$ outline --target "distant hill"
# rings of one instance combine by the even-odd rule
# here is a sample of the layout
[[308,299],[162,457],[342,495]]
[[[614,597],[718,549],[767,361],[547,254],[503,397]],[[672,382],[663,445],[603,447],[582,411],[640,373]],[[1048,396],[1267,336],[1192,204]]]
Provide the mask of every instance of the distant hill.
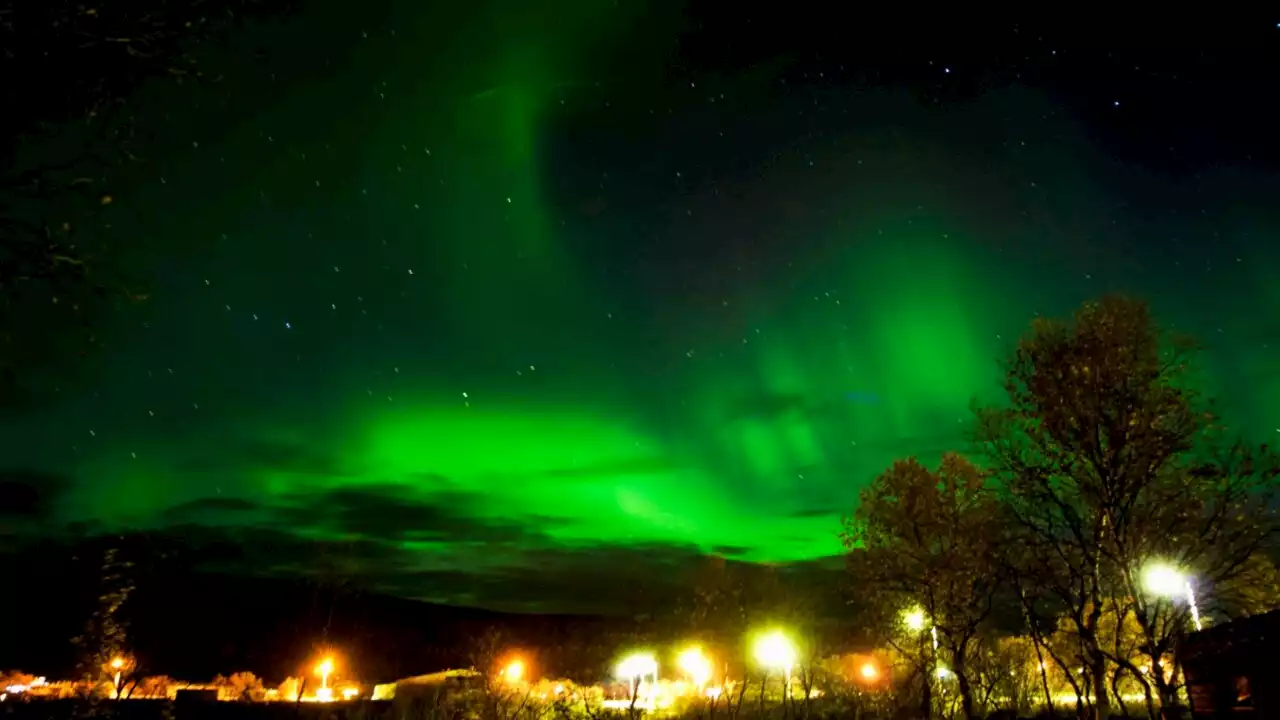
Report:
[[[595,615],[516,614],[428,603],[362,591],[339,577],[330,582],[210,572],[209,567],[237,567],[210,563],[211,554],[180,537],[150,534],[120,537],[84,536],[74,541],[0,544],[0,572],[4,573],[4,591],[0,591],[0,667],[65,678],[74,674],[78,653],[69,640],[82,632],[100,593],[103,549],[113,546],[134,563],[128,571],[136,586],[122,613],[129,623],[129,644],[142,672],[167,675],[186,680],[207,680],[215,675],[248,670],[273,683],[307,670],[327,645],[362,682],[377,682],[471,664],[478,638],[497,629],[509,644],[526,649],[540,672],[584,678],[607,672],[619,649],[641,641],[675,640],[670,613],[655,605],[654,617],[637,618]],[[855,641],[843,587],[847,581],[839,557],[780,567],[780,582],[789,592],[810,599],[813,620],[822,620],[824,640]],[[758,573],[766,568],[720,559],[719,563]],[[583,588],[591,588],[596,580],[584,577]]]
[[382,681],[471,664],[476,641],[489,630],[499,631],[514,644],[535,647],[551,646],[583,636],[619,629],[626,621],[590,616],[504,614],[479,609],[454,607],[350,591],[302,581],[195,574],[179,584],[162,584],[140,589],[132,601],[133,628],[131,636],[153,666],[175,676],[205,677],[235,669],[251,670],[275,680],[309,667],[324,645],[330,646],[365,681]]
[[[143,671],[196,680],[246,669],[275,682],[308,668],[323,644],[332,648],[363,682],[383,681],[467,664],[476,639],[492,628],[525,647],[577,647],[599,637],[627,631],[629,620],[593,616],[504,614],[480,609],[445,606],[361,592],[303,580],[245,577],[169,567],[148,569],[126,605],[130,642]],[[74,672],[77,655],[69,640],[82,631],[98,593],[98,554],[71,555],[64,547],[47,547],[4,558],[4,592],[0,592],[0,666],[65,678]]]

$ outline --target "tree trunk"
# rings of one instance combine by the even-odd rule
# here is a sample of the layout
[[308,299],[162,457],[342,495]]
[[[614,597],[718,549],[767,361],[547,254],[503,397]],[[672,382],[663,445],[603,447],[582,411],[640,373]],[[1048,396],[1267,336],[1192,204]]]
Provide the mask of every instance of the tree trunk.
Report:
[[1108,720],[1110,713],[1109,693],[1107,689],[1107,675],[1105,658],[1093,647],[1093,657],[1091,661],[1091,676],[1093,699],[1093,713],[1096,720]]
[[925,658],[921,666],[922,687],[921,698],[920,717],[925,720],[933,717],[932,683],[935,672],[934,654],[928,650],[925,642],[926,633],[920,633],[920,646],[921,656]]
[[1109,693],[1107,687],[1106,658],[1102,650],[1097,633],[1102,605],[1100,598],[1094,590],[1092,606],[1086,616],[1081,639],[1085,656],[1089,664],[1090,684],[1089,690],[1092,694],[1092,715],[1095,720],[1108,720],[1110,713]]
[[965,655],[963,651],[955,654],[953,662],[961,700],[962,713],[966,720],[976,720],[971,686],[967,674]]
[[1055,709],[1047,674],[1047,664],[1042,649],[1038,633],[1033,635],[1033,642],[1036,652],[1038,663],[1038,669],[1045,700],[1045,713],[1051,717]]
[[932,675],[927,664],[921,673],[922,679],[922,685],[920,715],[922,719],[927,720],[932,717]]

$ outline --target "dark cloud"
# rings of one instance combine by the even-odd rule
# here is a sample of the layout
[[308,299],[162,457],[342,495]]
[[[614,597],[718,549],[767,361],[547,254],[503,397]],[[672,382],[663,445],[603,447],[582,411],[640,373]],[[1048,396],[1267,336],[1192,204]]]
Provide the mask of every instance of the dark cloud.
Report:
[[[436,491],[425,493],[401,483],[340,487],[282,495],[259,502],[222,495],[192,500],[169,510],[164,517],[168,527],[148,532],[148,544],[192,568],[246,576],[290,578],[439,603],[512,611],[605,613],[632,616],[660,613],[674,605],[708,560],[700,547],[676,544],[602,544],[566,546],[557,542],[551,532],[561,520],[535,516],[493,518],[482,515],[485,498],[435,476],[429,478]],[[748,547],[714,547],[715,554],[729,559],[745,556]]]
[[0,469],[0,518],[39,521],[47,520],[54,514],[57,505],[70,485],[68,478],[61,475],[28,469]]
[[290,495],[271,508],[273,520],[287,528],[310,528],[324,533],[389,541],[426,541],[448,543],[471,543],[532,545],[548,542],[543,530],[556,521],[536,516],[501,518],[481,517],[477,511],[482,495],[452,490],[423,494],[401,484],[343,487],[324,492]]
[[[146,552],[188,569],[240,576],[285,579],[445,604],[480,607],[502,611],[608,614],[631,617],[662,614],[674,608],[712,561],[752,570],[759,567],[739,560],[709,558],[697,546],[676,544],[562,546],[531,529],[519,533],[506,529],[495,530],[484,523],[435,508],[388,518],[388,524],[417,522],[422,517],[441,518],[436,533],[452,538],[425,551],[390,537],[394,531],[339,537],[327,523],[365,512],[386,510],[385,502],[403,501],[409,509],[422,509],[422,502],[382,487],[363,493],[347,490],[318,494],[308,506],[317,514],[324,503],[333,502],[343,508],[307,526],[286,527],[273,508],[215,498],[186,504],[193,511],[225,507],[246,523],[213,525],[191,520],[144,533]],[[843,564],[803,563],[784,567],[788,583],[807,582],[810,576],[835,577]],[[720,558],[743,556],[745,547],[714,548]],[[469,507],[463,497],[445,506],[462,510]],[[342,527],[365,527],[364,518]],[[498,544],[483,539],[496,537],[505,539]]]
[[346,583],[375,581],[401,573],[412,572],[419,566],[415,554],[396,544],[365,538],[337,540],[313,536],[280,528],[256,526],[218,526],[183,523],[150,533],[153,541],[180,556],[190,565],[202,569],[236,574],[307,578]]
[[705,558],[695,546],[669,545],[558,547],[545,538],[529,545],[513,544],[497,549],[488,543],[441,545],[441,553],[423,552],[397,542],[376,537],[331,538],[281,526],[216,526],[188,523],[149,533],[149,547],[160,548],[190,568],[238,575],[300,579],[432,602],[525,612],[579,612],[636,615],[658,611],[674,602]]
[[428,601],[478,605],[503,611],[528,612],[608,613],[631,616],[664,612],[674,605],[707,558],[693,546],[653,544],[634,546],[608,544],[581,548],[547,548],[522,554],[509,564],[480,571],[454,569],[418,573],[389,578],[380,591]]
[[466,563],[448,563],[453,569],[434,569],[424,555],[397,543],[365,538],[338,540],[310,537],[278,528],[183,525],[150,534],[153,546],[167,548],[190,568],[240,576],[303,579],[313,582],[442,603],[500,608],[512,604],[507,599],[516,598],[521,609],[545,609],[558,606],[563,599],[583,598],[582,607],[599,606],[584,589],[595,583],[581,571],[581,562],[562,565],[563,570],[557,570],[556,563],[543,564],[538,571],[523,570],[514,565],[497,569],[467,569]]

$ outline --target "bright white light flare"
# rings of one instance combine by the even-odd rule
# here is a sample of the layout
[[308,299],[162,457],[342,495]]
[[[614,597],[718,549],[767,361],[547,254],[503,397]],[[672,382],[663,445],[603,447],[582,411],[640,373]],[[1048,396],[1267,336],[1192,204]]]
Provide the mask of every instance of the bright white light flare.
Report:
[[755,644],[755,658],[763,667],[782,670],[789,670],[795,663],[797,653],[793,644],[781,631],[774,631],[760,637]]

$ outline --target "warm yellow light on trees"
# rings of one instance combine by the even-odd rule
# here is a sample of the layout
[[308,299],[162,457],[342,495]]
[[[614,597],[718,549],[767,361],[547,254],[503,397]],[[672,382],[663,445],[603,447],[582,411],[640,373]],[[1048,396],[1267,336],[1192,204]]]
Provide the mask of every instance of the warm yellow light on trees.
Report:
[[904,612],[903,617],[903,622],[908,629],[915,632],[921,631],[926,627],[927,623],[926,615],[923,609],[918,607],[913,607]]
[[516,659],[509,662],[505,667],[503,671],[503,677],[509,682],[516,683],[523,679],[525,672],[525,665],[523,661]]
[[110,665],[113,669],[118,670],[122,669],[124,667],[125,663],[124,659],[120,657],[116,657],[111,660]]

